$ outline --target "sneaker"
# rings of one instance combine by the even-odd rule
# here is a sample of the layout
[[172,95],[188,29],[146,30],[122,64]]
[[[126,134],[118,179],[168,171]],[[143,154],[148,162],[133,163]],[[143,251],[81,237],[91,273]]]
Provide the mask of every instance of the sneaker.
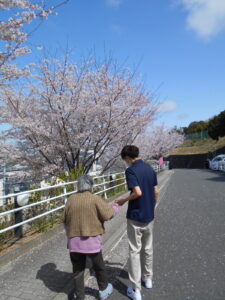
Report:
[[127,296],[132,299],[135,300],[142,300],[142,297],[140,291],[138,290],[134,291],[136,290],[133,290],[132,286],[129,286],[127,290]]
[[102,291],[99,291],[99,296],[101,300],[105,300],[106,299],[111,295],[113,291],[113,287],[112,284],[109,283],[106,289]]
[[148,289],[152,289],[153,286],[152,281],[153,280],[149,279],[144,280],[142,278],[142,282],[143,282],[145,287]]

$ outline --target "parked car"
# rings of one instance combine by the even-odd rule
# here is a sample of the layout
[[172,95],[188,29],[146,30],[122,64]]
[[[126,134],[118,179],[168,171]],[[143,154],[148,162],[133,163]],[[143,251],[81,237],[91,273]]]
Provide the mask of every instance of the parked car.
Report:
[[210,161],[209,160],[209,165],[210,169],[215,170],[223,170],[223,166],[225,163],[225,154],[221,154],[223,155],[219,155],[215,157]]
[[225,161],[222,162],[221,170],[225,172]]

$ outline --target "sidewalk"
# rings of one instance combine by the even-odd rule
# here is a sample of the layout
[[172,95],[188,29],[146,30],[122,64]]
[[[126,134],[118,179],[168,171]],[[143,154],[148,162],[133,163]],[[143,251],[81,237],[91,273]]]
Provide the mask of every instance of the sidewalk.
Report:
[[[35,299],[40,300],[61,300],[68,299],[68,295],[71,291],[73,283],[72,278],[72,268],[68,253],[66,246],[66,237],[64,232],[59,233],[59,234],[47,241],[0,269],[0,300],[7,300]],[[116,255],[118,259],[114,267],[114,271],[118,271],[121,269],[122,255],[127,259],[127,251],[126,246],[121,253],[116,254],[117,248],[115,247],[125,232],[126,224],[125,213],[126,215],[126,205],[120,209],[118,216],[111,221],[106,223],[106,233],[103,240],[104,244],[104,254],[106,257],[112,253]],[[159,185],[165,187],[172,171],[164,171],[159,177]]]

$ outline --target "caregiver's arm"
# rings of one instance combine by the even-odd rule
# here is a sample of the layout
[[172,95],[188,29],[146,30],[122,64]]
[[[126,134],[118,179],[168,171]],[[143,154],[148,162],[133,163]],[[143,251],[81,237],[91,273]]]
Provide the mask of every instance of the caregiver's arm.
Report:
[[154,187],[154,204],[156,205],[158,201],[159,193],[159,189],[157,185],[155,186]]
[[139,186],[137,186],[133,188],[132,191],[131,195],[124,199],[118,200],[114,202],[121,206],[125,204],[126,202],[135,200],[140,197],[142,196],[142,192]]

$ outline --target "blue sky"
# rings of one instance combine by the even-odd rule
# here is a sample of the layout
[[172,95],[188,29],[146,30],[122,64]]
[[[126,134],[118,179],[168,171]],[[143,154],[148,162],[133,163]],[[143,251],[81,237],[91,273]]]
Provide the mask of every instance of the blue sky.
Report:
[[[42,45],[45,49],[53,51],[58,48],[65,47],[68,41],[70,46],[78,55],[86,53],[90,49],[94,47],[97,55],[102,56],[105,46],[108,51],[112,51],[115,59],[122,63],[126,60],[126,64],[131,68],[139,64],[138,72],[143,76],[146,88],[151,91],[158,89],[159,100],[162,102],[159,122],[163,122],[168,126],[185,126],[195,120],[205,120],[225,109],[225,5],[224,0],[108,0],[71,0],[68,4],[58,9],[58,16],[51,16],[31,37],[30,42],[35,46]],[[42,53],[33,46],[33,53],[22,62],[35,61]]]

